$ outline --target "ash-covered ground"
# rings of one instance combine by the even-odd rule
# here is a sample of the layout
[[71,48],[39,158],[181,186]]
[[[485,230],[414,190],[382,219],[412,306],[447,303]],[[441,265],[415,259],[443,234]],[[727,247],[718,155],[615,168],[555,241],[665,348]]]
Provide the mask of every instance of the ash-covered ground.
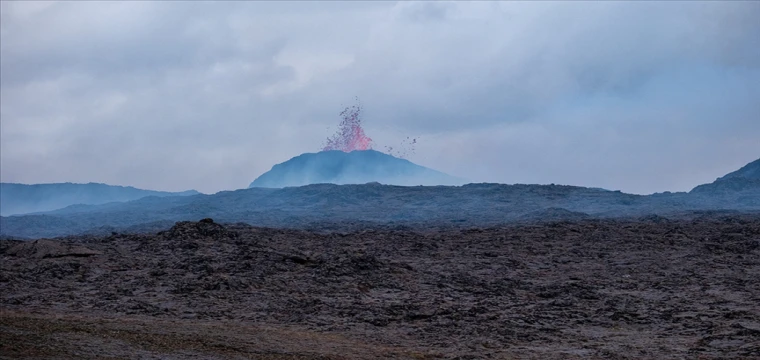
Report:
[[760,216],[734,214],[675,220],[653,216],[636,221],[588,220],[483,228],[436,230],[394,230],[381,228],[347,233],[323,233],[217,224],[212,221],[182,222],[158,234],[75,237],[30,241],[0,240],[0,358],[183,358],[206,359],[261,358],[265,359],[484,358],[529,358],[552,359],[585,358],[655,359],[682,358],[760,358]]

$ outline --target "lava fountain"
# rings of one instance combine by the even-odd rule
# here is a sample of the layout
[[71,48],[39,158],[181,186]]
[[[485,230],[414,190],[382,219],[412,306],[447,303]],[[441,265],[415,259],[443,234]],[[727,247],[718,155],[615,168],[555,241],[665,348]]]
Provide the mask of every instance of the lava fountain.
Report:
[[362,109],[361,105],[355,105],[345,108],[340,114],[342,118],[338,131],[331,137],[328,138],[322,151],[334,150],[338,150],[346,152],[350,152],[356,150],[368,150],[372,148],[372,139],[365,134],[361,124],[361,113]]
[[[345,152],[350,152],[356,150],[371,150],[373,145],[373,140],[366,135],[362,126],[361,113],[363,109],[359,103],[350,107],[346,107],[340,114],[342,120],[336,133],[327,139],[322,151],[337,150]],[[410,154],[414,154],[417,142],[417,138],[412,138],[408,137],[400,143],[399,149],[385,145],[385,152],[390,155],[404,159]]]

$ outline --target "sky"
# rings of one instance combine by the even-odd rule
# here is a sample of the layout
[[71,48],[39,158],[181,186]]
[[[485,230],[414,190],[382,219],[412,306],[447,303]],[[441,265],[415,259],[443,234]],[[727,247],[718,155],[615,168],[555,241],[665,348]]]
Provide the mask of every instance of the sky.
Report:
[[378,151],[390,146],[398,149],[407,137],[418,139],[414,149],[407,149],[408,160],[474,182],[564,184],[597,187],[639,194],[667,191],[689,191],[760,157],[760,2],[275,2],[1,2],[0,7],[0,181],[21,183],[96,182],[167,191],[194,189],[206,193],[243,188],[272,166],[305,152],[318,152],[336,130],[343,108],[361,101],[365,131]]

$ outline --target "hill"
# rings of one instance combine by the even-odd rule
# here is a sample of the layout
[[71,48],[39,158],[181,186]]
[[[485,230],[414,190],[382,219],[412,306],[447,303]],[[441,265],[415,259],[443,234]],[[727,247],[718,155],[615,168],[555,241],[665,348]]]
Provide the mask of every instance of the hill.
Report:
[[32,184],[32,185],[13,183],[0,183],[0,215],[6,216],[10,215],[49,211],[77,204],[97,205],[112,202],[121,202],[139,199],[148,196],[181,196],[200,194],[193,190],[181,192],[168,192],[145,190],[132,187],[116,186],[98,183],[79,184],[73,183]]
[[263,174],[253,181],[249,187],[260,187],[277,188],[299,186],[322,183],[343,184],[360,184],[374,182],[385,184],[410,186],[419,185],[456,185],[464,183],[463,180],[448,175],[387,154],[372,150],[360,150],[348,152],[333,150],[316,153],[306,153],[274,166],[271,170]]
[[[210,218],[223,223],[245,223],[256,226],[301,229],[323,232],[367,230],[371,228],[414,229],[441,229],[497,226],[517,222],[568,221],[611,218],[642,218],[658,222],[682,218],[696,218],[713,214],[760,213],[760,184],[751,179],[736,178],[717,181],[705,191],[640,195],[574,186],[542,185],[469,184],[461,186],[398,186],[375,183],[342,185],[316,184],[297,187],[273,188],[257,187],[208,195],[158,197],[152,196],[122,203],[71,206],[46,213],[20,216],[0,217],[0,235],[14,237],[33,238],[83,234],[109,234],[113,232],[152,232],[170,227],[174,222]],[[736,181],[745,181],[742,189],[729,186]],[[718,192],[713,186],[723,186]]]
[[149,197],[122,203],[73,206],[42,214],[0,217],[0,235],[28,238],[50,237],[79,234],[109,234],[113,232],[152,232],[169,226],[176,221],[209,218],[225,223],[245,223],[257,226],[303,229],[317,231],[350,231],[372,228],[402,228],[435,229],[492,226],[515,222],[556,221],[601,218],[639,217],[653,214],[678,217],[687,212],[725,210],[759,211],[760,203],[737,203],[733,197],[715,197],[678,193],[647,196],[561,185],[533,185],[471,184],[460,186],[394,186],[372,183],[355,185],[319,184],[278,189],[256,188],[185,197]]
[[760,180],[760,159],[756,159],[758,160],[753,161],[739,169],[724,176],[717,180],[724,180],[738,178],[749,179]]
[[760,158],[737,170],[717,179],[713,183],[700,185],[691,190],[690,194],[701,195],[723,196],[732,195],[737,197],[737,201],[760,201]]

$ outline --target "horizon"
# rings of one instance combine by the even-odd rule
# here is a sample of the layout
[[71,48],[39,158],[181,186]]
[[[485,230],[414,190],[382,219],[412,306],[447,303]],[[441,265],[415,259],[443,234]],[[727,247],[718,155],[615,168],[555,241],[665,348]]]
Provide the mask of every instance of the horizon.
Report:
[[[649,193],[633,193],[613,188],[605,188],[593,186],[557,183],[511,183],[489,182],[476,182],[466,181],[458,185],[421,185],[424,186],[446,186],[459,187],[474,184],[522,185],[555,186],[565,186],[578,187],[608,191],[617,191],[628,194],[644,196],[666,193],[689,193],[693,188],[681,191],[676,191],[666,190]],[[88,183],[66,181],[62,182],[36,183],[24,183],[4,182],[1,183],[20,185],[50,185],[63,184],[86,185],[92,184],[133,188],[140,190],[181,193],[182,192],[196,191],[198,194],[207,195],[212,195],[220,192],[244,190],[251,188],[249,186],[238,188],[223,189],[212,192],[204,192],[196,189],[172,190],[167,190],[148,188],[141,188],[136,186],[125,184],[116,184],[96,182],[86,182]],[[325,152],[336,152],[338,151],[346,153],[354,152],[373,151],[402,160],[409,161],[404,158],[395,156],[375,149],[371,149],[346,151],[336,150],[323,150],[312,153],[304,153],[293,157],[285,162],[298,158],[303,155],[312,155]],[[760,160],[760,157],[747,163],[727,173],[718,175],[714,180],[704,184],[708,184],[755,161]],[[331,184],[336,186],[347,185],[360,185],[370,183],[352,183],[342,184]],[[420,186],[418,185],[397,185],[380,183],[381,185],[396,186]],[[315,185],[313,184],[308,184],[302,186]],[[318,185],[324,183],[314,183]],[[703,184],[697,184],[696,187]],[[288,188],[293,186],[284,186]],[[272,166],[280,165],[281,163]],[[264,175],[266,172],[260,175]]]
[[[97,183],[171,192],[194,190],[207,194],[243,188],[273,166],[304,153],[319,152],[340,123],[340,111],[360,99],[363,131],[378,151],[402,148],[408,161],[474,183],[555,184],[610,189],[638,195],[666,192],[685,192],[738,169],[760,156],[760,37],[760,2],[597,3],[323,2],[262,3],[82,2],[0,2],[0,181],[6,183]],[[404,148],[406,139],[415,139],[413,148]]]

